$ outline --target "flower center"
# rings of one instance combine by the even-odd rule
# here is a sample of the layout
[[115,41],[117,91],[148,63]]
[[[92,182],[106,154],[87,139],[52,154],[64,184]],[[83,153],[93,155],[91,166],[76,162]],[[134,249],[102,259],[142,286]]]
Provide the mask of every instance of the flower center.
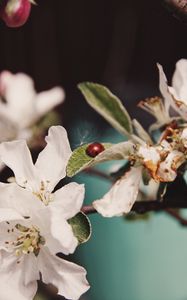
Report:
[[39,229],[33,226],[29,227],[24,226],[20,224],[16,224],[15,226],[16,227],[11,230],[8,229],[8,233],[10,232],[14,232],[14,229],[16,229],[16,233],[17,237],[15,240],[7,242],[8,241],[4,242],[10,247],[14,249],[15,251],[16,256],[20,256],[24,254],[34,253],[35,256],[38,256],[41,246],[45,244],[45,240],[40,234],[40,233]]
[[35,196],[38,196],[36,197],[40,199],[39,200],[43,202],[46,206],[52,201],[53,194],[47,190],[47,186],[49,182],[47,182],[46,186],[45,183],[42,181],[41,180],[40,186],[40,190],[37,192],[33,192]]

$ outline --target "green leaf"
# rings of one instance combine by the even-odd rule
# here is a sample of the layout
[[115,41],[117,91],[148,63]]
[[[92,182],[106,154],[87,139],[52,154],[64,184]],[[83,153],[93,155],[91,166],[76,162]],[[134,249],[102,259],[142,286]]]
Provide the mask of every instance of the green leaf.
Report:
[[126,136],[130,136],[131,135],[133,130],[132,128],[131,119],[128,113],[120,100],[113,94],[105,86],[94,83],[88,82],[83,82],[78,85],[78,87],[81,91],[90,106],[93,108],[101,115],[117,130],[122,134]]
[[82,146],[74,150],[68,162],[67,169],[66,168],[67,176],[71,177],[78,173],[86,168],[91,167],[99,163],[111,160],[113,160],[128,159],[129,155],[130,155],[134,152],[135,148],[133,143],[129,141],[126,142],[124,142],[112,145],[112,144],[105,143],[101,144],[104,146],[105,150],[99,154],[94,158],[91,157],[87,155],[86,150],[89,144],[85,144]]
[[71,226],[74,234],[75,236],[78,240],[79,244],[80,244],[84,243],[88,241],[91,235],[92,230],[91,229],[91,224],[88,218],[84,213],[80,212],[72,218],[68,220],[68,222]]

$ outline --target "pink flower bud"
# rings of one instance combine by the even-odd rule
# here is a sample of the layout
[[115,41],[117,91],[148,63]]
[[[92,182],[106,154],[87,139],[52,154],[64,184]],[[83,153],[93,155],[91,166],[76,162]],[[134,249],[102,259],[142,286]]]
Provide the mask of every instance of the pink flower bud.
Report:
[[23,25],[27,20],[30,14],[31,7],[31,3],[30,0],[5,0],[5,1],[0,11],[0,16],[4,21],[8,27],[19,27]]

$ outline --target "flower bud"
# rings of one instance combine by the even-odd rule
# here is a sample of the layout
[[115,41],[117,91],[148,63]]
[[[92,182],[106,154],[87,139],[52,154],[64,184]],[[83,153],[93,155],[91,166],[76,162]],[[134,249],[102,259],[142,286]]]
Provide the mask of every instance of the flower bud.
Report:
[[29,0],[5,0],[0,10],[0,16],[4,21],[8,27],[19,27],[23,25],[27,20],[30,14],[31,6],[31,1]]

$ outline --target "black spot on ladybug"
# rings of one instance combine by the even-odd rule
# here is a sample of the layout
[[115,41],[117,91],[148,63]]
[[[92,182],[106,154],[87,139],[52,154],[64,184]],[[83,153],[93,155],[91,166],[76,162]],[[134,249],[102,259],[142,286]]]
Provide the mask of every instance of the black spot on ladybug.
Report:
[[88,146],[86,149],[86,154],[89,156],[94,158],[95,157],[99,154],[105,150],[104,146],[101,144],[97,142],[93,143],[89,145]]

